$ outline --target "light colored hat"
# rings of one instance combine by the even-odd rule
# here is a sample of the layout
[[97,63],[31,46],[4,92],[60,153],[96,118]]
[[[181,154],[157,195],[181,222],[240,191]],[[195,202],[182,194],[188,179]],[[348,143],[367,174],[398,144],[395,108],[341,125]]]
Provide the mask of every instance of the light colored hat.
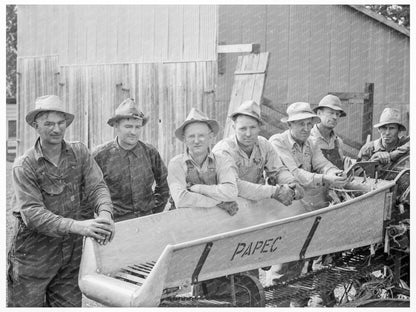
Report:
[[261,119],[261,115],[260,108],[259,104],[252,100],[249,100],[245,101],[238,107],[236,111],[229,115],[229,118],[233,119],[234,118],[238,115],[245,115],[253,118],[257,120],[260,124],[264,124],[263,120]]
[[34,122],[37,114],[42,112],[53,111],[59,112],[64,114],[65,116],[67,127],[71,124],[74,118],[74,115],[65,111],[63,103],[59,97],[55,95],[47,95],[39,97],[35,100],[35,109],[28,112],[25,119],[28,124],[33,127]]
[[399,131],[406,131],[406,127],[402,124],[401,119],[401,115],[399,110],[391,108],[385,108],[380,116],[380,118],[379,123],[373,126],[374,128],[378,128],[384,125],[389,124],[398,124],[399,128]]
[[121,119],[133,118],[135,119],[142,120],[142,125],[140,126],[144,126],[148,121],[149,117],[145,117],[143,113],[143,112],[140,111],[136,105],[135,101],[131,98],[127,98],[119,105],[115,111],[115,115],[108,120],[107,123],[111,126],[113,127],[115,122]]
[[319,108],[326,107],[330,108],[337,111],[340,111],[341,115],[341,117],[345,117],[346,115],[345,111],[341,108],[342,104],[341,105],[341,100],[337,96],[330,94],[328,94],[322,98],[317,107],[313,108],[313,110],[316,114]]
[[287,122],[312,118],[314,123],[319,123],[321,119],[312,110],[309,103],[303,102],[295,102],[288,106],[287,111],[288,117],[284,117],[280,120],[283,122]]
[[218,133],[219,129],[219,125],[217,121],[212,119],[210,119],[202,112],[195,108],[192,108],[186,119],[182,125],[178,128],[175,131],[175,135],[179,140],[183,141],[184,139],[184,133],[185,127],[192,123],[198,122],[202,122],[207,124],[215,135]]

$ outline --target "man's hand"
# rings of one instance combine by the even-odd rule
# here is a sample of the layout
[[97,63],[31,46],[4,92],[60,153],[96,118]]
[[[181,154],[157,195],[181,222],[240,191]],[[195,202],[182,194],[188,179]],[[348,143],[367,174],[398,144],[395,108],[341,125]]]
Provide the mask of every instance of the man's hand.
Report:
[[[99,216],[95,219],[100,221],[101,222],[108,222],[108,223],[111,227],[111,235],[106,237],[104,241],[96,241],[101,245],[105,245],[110,242],[111,242],[115,235],[115,225],[110,212],[103,210],[99,213]],[[103,221],[100,220],[102,220],[103,218]]]
[[71,226],[69,231],[72,233],[92,238],[100,242],[100,241],[105,242],[107,238],[111,238],[114,227],[114,223],[109,222],[108,218],[100,218],[95,219],[91,219],[80,221],[74,220]]
[[287,206],[291,205],[293,199],[295,195],[295,190],[290,187],[289,184],[285,184],[283,185],[277,186],[277,188],[275,192],[272,196],[272,198],[279,201],[285,205]]
[[238,210],[238,206],[237,202],[233,201],[231,202],[222,202],[219,204],[217,204],[217,208],[218,207],[225,210],[226,211],[232,216],[236,214]]
[[331,185],[329,186],[338,187],[343,187],[347,182],[348,184],[348,178],[346,174],[342,171],[338,171],[338,172],[327,174],[324,175],[323,178],[324,183]]
[[391,162],[391,158],[389,153],[388,152],[384,152],[380,151],[381,152],[376,152],[375,154],[371,155],[373,156],[369,159],[374,161],[378,161],[382,164],[387,164]]
[[289,186],[294,192],[293,200],[299,200],[303,198],[304,196],[304,190],[302,186],[300,184],[292,182],[288,184]]

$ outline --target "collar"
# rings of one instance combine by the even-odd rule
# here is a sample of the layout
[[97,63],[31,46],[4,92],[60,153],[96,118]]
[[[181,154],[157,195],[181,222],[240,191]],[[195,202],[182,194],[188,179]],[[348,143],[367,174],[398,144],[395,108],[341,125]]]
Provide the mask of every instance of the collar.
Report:
[[[35,143],[34,148],[34,154],[36,161],[39,161],[40,158],[42,158],[46,159],[43,152],[40,140],[40,138],[39,136]],[[60,151],[65,151],[63,152],[68,153],[71,149],[69,145],[64,141],[66,140],[62,140],[62,150]]]
[[[318,124],[315,124],[312,129],[311,132],[310,136],[315,136],[313,137],[319,138],[325,141],[325,142],[329,142],[328,141],[322,134],[318,127]],[[330,133],[330,137],[329,141],[332,138],[336,139],[337,137],[334,131],[332,129]]]
[[[246,155],[246,154],[241,148],[238,142],[236,134],[235,136],[234,134],[233,141],[236,147],[241,154]],[[252,156],[255,152],[257,150],[260,150],[260,146],[258,138],[257,139],[253,147],[252,154]],[[257,147],[257,149],[255,148]]]
[[122,157],[126,157],[130,151],[131,152],[134,153],[136,157],[139,157],[140,155],[139,146],[139,142],[141,141],[138,141],[136,145],[130,150],[126,150],[122,148],[119,144],[118,139],[118,137],[116,136],[113,143],[114,147],[119,151]]
[[[189,151],[187,147],[185,154],[184,152],[184,160],[185,162],[189,160],[193,162],[194,164],[195,162],[189,153]],[[214,156],[211,149],[209,149],[208,154],[206,159],[202,165],[209,159],[210,161],[214,161]]]
[[[290,130],[291,129],[287,130],[287,139],[291,148],[298,146],[301,150],[302,148],[302,146],[299,145],[292,136]],[[308,147],[310,146],[309,138],[304,142],[303,147]]]
[[[380,138],[374,141],[374,152],[383,151],[387,151],[386,147],[383,145],[382,138]],[[401,145],[403,138],[399,137],[397,142],[396,144],[390,151],[395,149],[396,148]]]

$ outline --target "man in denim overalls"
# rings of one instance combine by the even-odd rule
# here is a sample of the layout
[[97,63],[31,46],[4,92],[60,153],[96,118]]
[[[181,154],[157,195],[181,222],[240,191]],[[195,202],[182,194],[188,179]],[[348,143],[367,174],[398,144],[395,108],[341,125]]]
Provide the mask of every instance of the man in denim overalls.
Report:
[[[36,108],[26,115],[26,122],[35,129],[39,136],[34,146],[14,161],[12,176],[15,193],[15,202],[13,213],[15,220],[15,231],[8,257],[8,305],[15,307],[81,307],[82,295],[78,285],[78,274],[82,250],[83,236],[94,238],[99,244],[106,244],[114,234],[114,223],[112,219],[113,208],[109,192],[100,169],[89,152],[86,146],[79,142],[67,142],[63,139],[66,129],[73,121],[74,115],[65,111],[62,101],[55,94],[36,98]],[[79,204],[89,196],[93,205],[88,209]]]
[[337,96],[329,94],[323,97],[318,106],[312,110],[319,116],[321,121],[319,123],[315,124],[310,133],[310,138],[314,144],[316,144],[321,150],[324,156],[333,164],[341,170],[345,170],[356,161],[343,154],[343,140],[335,134],[334,130],[337,125],[339,119],[346,116],[346,112],[342,109],[340,100]]

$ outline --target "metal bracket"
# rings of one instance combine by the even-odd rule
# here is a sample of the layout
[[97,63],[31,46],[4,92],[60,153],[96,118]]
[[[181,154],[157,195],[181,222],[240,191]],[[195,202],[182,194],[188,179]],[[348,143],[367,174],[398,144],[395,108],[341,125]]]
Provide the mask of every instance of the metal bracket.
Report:
[[317,228],[322,218],[321,216],[317,216],[308,235],[302,248],[299,255],[300,259],[301,260],[305,259],[305,254],[308,247]]
[[192,275],[192,284],[194,284],[198,283],[198,277],[201,270],[212,247],[213,245],[213,243],[212,242],[208,242],[205,247],[198,262],[194,271]]

